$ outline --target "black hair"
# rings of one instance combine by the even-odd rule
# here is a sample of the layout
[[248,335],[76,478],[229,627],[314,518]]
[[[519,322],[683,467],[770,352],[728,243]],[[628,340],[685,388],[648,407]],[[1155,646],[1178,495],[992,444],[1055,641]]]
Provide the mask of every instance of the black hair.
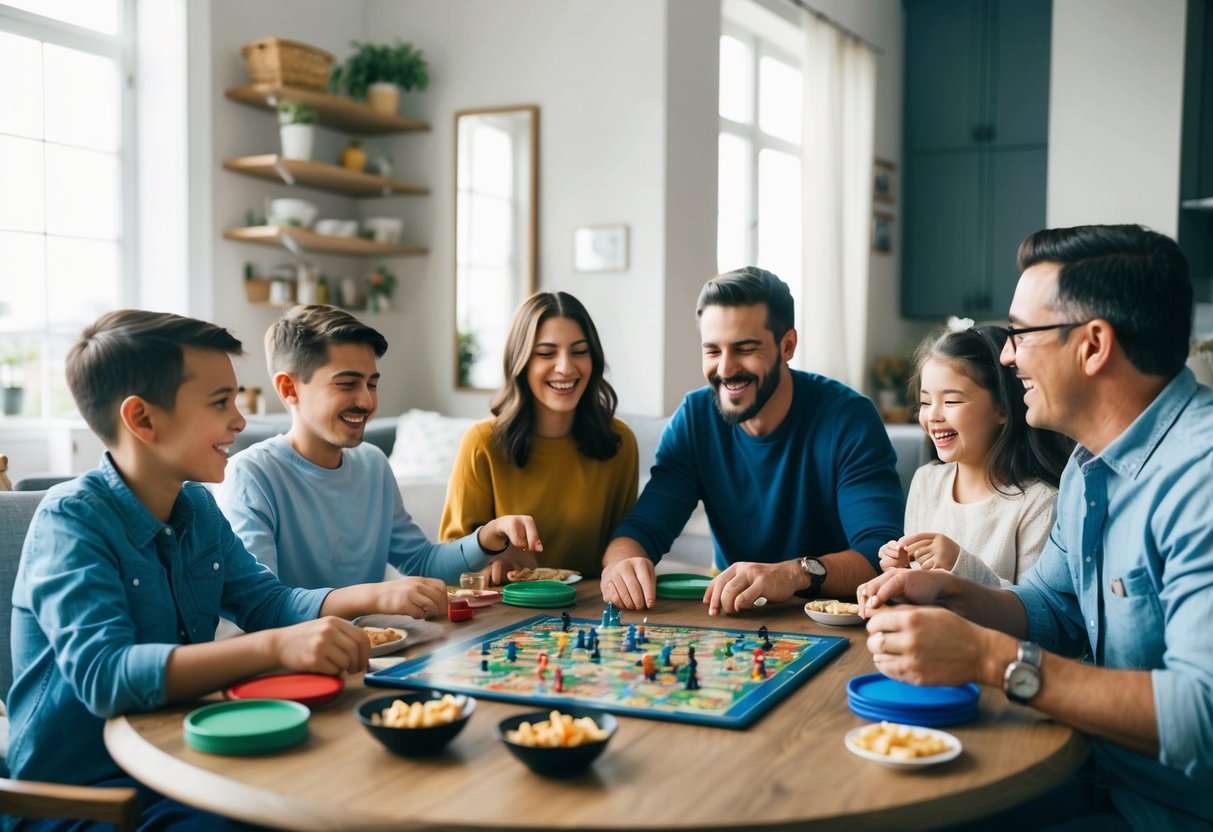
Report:
[[698,319],[706,307],[714,305],[730,307],[765,304],[767,308],[766,327],[773,333],[776,345],[795,324],[794,300],[787,284],[770,271],[753,266],[747,266],[717,276],[708,281],[702,289],[697,302],[696,315]]
[[383,335],[343,310],[330,305],[302,305],[291,308],[268,329],[264,340],[268,369],[271,376],[279,372],[286,372],[299,377],[303,383],[309,382],[314,372],[328,361],[330,343],[369,344],[379,359],[386,353],[388,345]]
[[[1189,352],[1193,295],[1187,260],[1174,240],[1139,225],[1093,225],[1039,231],[1028,236],[1019,247],[1018,260],[1021,271],[1041,262],[1060,264],[1055,310],[1074,321],[1100,319],[1108,321],[1129,361],[1142,373],[1170,377],[1181,371]],[[1062,329],[1061,339],[1068,337],[1069,329]]]
[[1008,486],[1020,494],[1031,481],[1040,480],[1056,487],[1073,448],[1073,441],[1056,432],[1034,428],[1027,424],[1023,388],[1014,369],[1001,364],[999,358],[1007,338],[1007,329],[996,326],[985,326],[961,331],[948,331],[930,336],[921,343],[915,353],[909,388],[912,402],[920,402],[922,368],[929,359],[948,364],[989,392],[997,409],[1006,419],[988,454],[986,470],[988,480],[993,488],[1001,492]]

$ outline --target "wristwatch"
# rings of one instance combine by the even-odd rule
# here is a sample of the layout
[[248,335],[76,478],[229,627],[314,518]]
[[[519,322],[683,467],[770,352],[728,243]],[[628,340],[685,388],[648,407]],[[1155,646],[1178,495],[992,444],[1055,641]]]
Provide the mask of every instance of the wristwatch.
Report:
[[827,568],[820,559],[802,556],[799,560],[800,569],[811,579],[808,587],[796,594],[812,599],[818,597],[827,574]]
[[1021,704],[1028,704],[1039,692],[1041,685],[1042,650],[1038,645],[1025,641],[1021,641],[1018,648],[1017,659],[1008,665],[1004,674],[1003,687],[1008,698]]

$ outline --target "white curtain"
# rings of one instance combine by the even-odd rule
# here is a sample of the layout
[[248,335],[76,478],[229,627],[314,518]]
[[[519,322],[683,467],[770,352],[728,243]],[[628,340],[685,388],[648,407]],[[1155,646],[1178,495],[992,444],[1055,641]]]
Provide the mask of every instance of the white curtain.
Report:
[[803,283],[801,295],[800,358],[804,368],[833,377],[862,391],[867,363],[866,346],[871,235],[876,73],[876,56],[867,46],[807,11],[803,13],[804,47],[804,131],[802,171],[805,227],[803,237]]

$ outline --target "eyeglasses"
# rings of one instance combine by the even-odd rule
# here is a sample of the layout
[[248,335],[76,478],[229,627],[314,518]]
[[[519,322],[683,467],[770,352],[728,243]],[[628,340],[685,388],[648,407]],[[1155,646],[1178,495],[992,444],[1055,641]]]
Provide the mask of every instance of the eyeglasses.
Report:
[[1025,327],[1017,327],[1009,325],[1006,328],[1008,341],[1010,341],[1012,353],[1016,352],[1019,345],[1016,338],[1028,333],[1045,331],[1082,326],[1090,322],[1090,320],[1079,322],[1065,322],[1045,325]]

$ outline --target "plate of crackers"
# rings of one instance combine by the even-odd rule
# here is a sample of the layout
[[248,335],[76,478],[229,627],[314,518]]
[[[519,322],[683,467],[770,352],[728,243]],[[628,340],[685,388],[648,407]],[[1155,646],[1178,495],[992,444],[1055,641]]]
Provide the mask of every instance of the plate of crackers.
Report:
[[819,623],[832,626],[855,626],[863,624],[864,620],[859,614],[859,604],[834,600],[815,600],[806,603],[804,608],[806,613],[810,618]]
[[371,640],[371,657],[383,656],[398,651],[404,647],[407,639],[407,632],[398,628],[388,627],[362,626],[362,628]]
[[931,766],[949,761],[960,755],[962,748],[960,740],[951,734],[937,729],[886,722],[881,722],[857,727],[847,732],[844,738],[845,745],[853,754],[892,768],[910,769]]
[[540,580],[558,581],[565,584],[574,584],[582,580],[582,576],[579,571],[575,570],[546,567],[538,567],[533,569],[527,568],[507,572],[507,579],[511,582],[535,581]]

